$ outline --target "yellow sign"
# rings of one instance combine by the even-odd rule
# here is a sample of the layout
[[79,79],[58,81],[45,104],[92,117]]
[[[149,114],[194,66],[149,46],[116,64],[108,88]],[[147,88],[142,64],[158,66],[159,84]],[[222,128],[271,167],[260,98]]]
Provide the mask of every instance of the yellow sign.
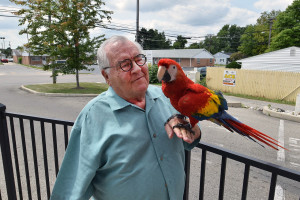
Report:
[[224,70],[223,85],[234,86],[235,86],[236,80],[236,71],[234,71]]

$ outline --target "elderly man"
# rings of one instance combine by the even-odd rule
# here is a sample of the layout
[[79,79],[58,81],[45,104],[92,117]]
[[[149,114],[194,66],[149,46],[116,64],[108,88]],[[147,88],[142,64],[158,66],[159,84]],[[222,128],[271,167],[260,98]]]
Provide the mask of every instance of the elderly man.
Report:
[[114,200],[130,200],[134,199],[141,200],[153,200],[182,199],[185,185],[184,160],[184,149],[190,150],[199,142],[201,133],[198,126],[193,127],[193,132],[180,128],[170,128],[185,120],[175,116],[176,112],[159,87],[149,86],[149,78],[145,55],[142,54],[142,49],[140,45],[121,36],[115,36],[103,42],[98,51],[98,59],[101,72],[110,86],[108,90],[89,102],[81,112],[73,127],[69,144],[51,196],[51,200],[64,199],[89,199],[92,195],[95,199]]

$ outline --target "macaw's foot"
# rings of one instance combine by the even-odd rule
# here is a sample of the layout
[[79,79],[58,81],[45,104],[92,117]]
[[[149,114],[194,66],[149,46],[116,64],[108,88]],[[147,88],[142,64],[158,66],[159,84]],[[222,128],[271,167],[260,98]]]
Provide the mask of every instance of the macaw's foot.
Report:
[[184,123],[179,123],[173,126],[172,128],[175,129],[173,128],[177,128],[181,129],[182,128],[188,131],[194,135],[195,135],[195,133],[192,129],[192,128],[191,124],[187,121],[182,122]]
[[167,119],[168,120],[164,123],[164,127],[168,122],[169,124],[170,120],[174,119],[175,118],[181,119],[185,121],[186,121],[186,119],[187,117],[181,114],[175,114],[173,115]]

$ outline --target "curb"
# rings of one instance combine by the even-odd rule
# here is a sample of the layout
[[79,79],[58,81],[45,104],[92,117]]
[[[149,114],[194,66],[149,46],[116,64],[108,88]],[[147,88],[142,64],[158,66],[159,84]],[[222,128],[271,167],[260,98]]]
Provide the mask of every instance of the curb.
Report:
[[[73,94],[57,93],[43,93],[32,90],[28,88],[23,85],[20,88],[20,89],[30,93],[42,96],[60,97],[95,97],[99,95],[97,94]],[[242,107],[242,104],[239,102],[227,102],[227,106],[230,107],[238,108]]]
[[300,123],[300,115],[296,116],[289,114],[281,112],[277,112],[270,109],[269,108],[268,106],[264,106],[263,109],[263,113],[266,115],[274,117],[288,120],[298,122]]
[[56,93],[45,93],[37,92],[28,88],[26,88],[23,84],[20,88],[20,89],[30,93],[42,96],[59,97],[95,97],[99,95],[97,94],[72,94]]
[[242,107],[242,103],[238,102],[227,102],[227,106],[229,107],[240,108]]

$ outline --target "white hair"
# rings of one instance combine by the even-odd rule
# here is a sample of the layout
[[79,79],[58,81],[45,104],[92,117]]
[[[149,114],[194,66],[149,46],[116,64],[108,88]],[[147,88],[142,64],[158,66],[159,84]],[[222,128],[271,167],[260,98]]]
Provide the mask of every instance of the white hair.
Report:
[[[97,54],[97,58],[100,71],[107,67],[110,67],[110,61],[107,55],[106,49],[105,49],[107,45],[109,45],[118,42],[124,43],[129,41],[132,42],[138,49],[140,54],[141,53],[143,52],[142,46],[138,43],[134,41],[131,41],[127,38],[126,37],[117,35],[118,36],[113,36],[110,38],[106,40],[102,43],[98,49]],[[109,74],[109,69],[111,68],[106,68],[108,69],[107,71]]]

